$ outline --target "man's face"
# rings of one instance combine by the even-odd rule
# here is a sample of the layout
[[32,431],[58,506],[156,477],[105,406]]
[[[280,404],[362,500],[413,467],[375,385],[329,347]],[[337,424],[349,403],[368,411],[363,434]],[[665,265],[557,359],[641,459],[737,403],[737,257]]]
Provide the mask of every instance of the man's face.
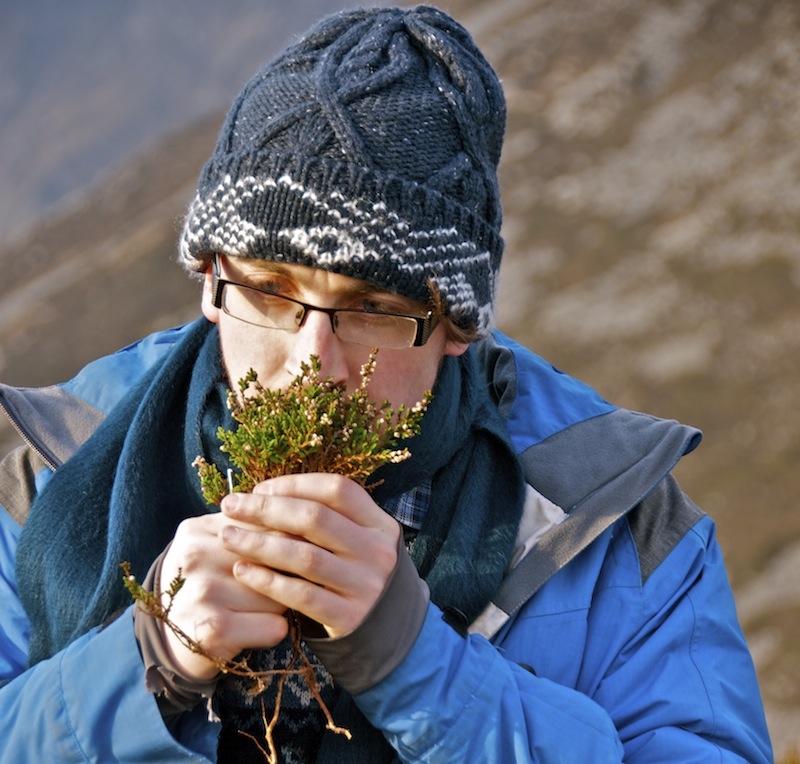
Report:
[[[361,368],[369,356],[371,348],[342,341],[332,330],[329,315],[316,311],[308,312],[303,324],[296,332],[258,327],[240,320],[215,307],[212,300],[212,275],[210,267],[205,276],[202,304],[204,316],[218,325],[223,357],[229,380],[233,387],[251,368],[255,370],[262,385],[273,390],[285,387],[300,373],[300,365],[315,354],[320,358],[322,377],[330,377],[351,392],[359,385]],[[374,287],[363,281],[310,267],[220,256],[219,261],[222,279],[254,286],[318,307],[361,309],[367,307],[408,315],[425,315],[426,306]],[[411,406],[421,399],[425,391],[432,389],[444,355],[461,355],[469,346],[446,339],[444,326],[438,325],[424,346],[399,349],[380,349],[377,356],[377,365],[368,390],[374,401],[388,400],[393,408],[403,405]]]

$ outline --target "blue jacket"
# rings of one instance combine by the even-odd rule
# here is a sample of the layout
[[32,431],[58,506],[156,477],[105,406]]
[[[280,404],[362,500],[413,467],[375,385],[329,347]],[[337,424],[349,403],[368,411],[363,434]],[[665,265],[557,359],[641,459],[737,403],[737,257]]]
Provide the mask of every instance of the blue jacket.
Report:
[[[497,332],[479,348],[495,395],[536,496],[566,515],[537,539],[532,552],[522,557],[467,638],[448,625],[435,605],[430,605],[420,634],[409,653],[387,677],[354,698],[372,724],[383,730],[403,761],[438,762],[770,762],[772,756],[754,668],[738,622],[713,523],[680,490],[669,474],[679,458],[696,446],[700,433],[682,425],[619,409]],[[50,476],[90,434],[138,376],[175,343],[181,328],[156,334],[90,365],[67,384],[41,390],[0,389],[0,403],[28,444],[0,464],[0,762],[213,762],[218,728],[200,707],[167,729],[152,695],[147,693],[130,610],[106,627],[96,629],[27,671],[28,622],[16,591],[14,564],[16,544],[28,505]]]

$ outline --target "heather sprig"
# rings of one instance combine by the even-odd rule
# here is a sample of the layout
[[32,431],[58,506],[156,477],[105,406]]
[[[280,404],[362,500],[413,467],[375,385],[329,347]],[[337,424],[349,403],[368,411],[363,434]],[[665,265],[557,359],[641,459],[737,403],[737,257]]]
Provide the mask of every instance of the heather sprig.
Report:
[[[300,373],[286,388],[274,390],[263,388],[252,368],[239,382],[239,394],[229,390],[228,404],[237,425],[231,430],[220,427],[217,434],[223,451],[234,465],[233,490],[247,493],[259,482],[284,474],[318,472],[342,474],[366,486],[370,475],[381,465],[402,462],[410,456],[408,449],[396,447],[398,442],[418,433],[423,415],[431,399],[429,391],[417,405],[392,410],[388,401],[377,404],[369,398],[368,387],[376,367],[376,352],[374,349],[361,369],[361,383],[349,394],[330,377],[320,379],[320,362],[317,356],[302,364]],[[226,479],[214,464],[199,456],[194,462],[199,474],[204,498],[211,504],[218,504],[230,488]]]

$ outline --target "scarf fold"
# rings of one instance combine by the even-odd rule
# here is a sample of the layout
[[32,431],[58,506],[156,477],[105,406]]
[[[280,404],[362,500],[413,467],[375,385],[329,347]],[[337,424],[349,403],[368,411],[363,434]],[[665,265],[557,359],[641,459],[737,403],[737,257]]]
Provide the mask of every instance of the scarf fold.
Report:
[[[17,579],[21,598],[31,621],[31,665],[51,655],[131,602],[122,584],[119,563],[127,560],[140,581],[183,519],[210,511],[201,496],[199,482],[191,462],[201,454],[224,470],[228,466],[216,436],[218,426],[232,427],[216,326],[200,318],[171,351],[141,378],[76,454],[57,471],[34,502],[20,539],[17,558]],[[406,442],[413,456],[405,462],[380,468],[373,477],[384,481],[373,491],[377,503],[431,480],[431,502],[411,554],[437,605],[459,609],[471,621],[492,597],[507,568],[524,502],[524,479],[496,406],[490,400],[487,383],[471,350],[459,357],[445,357],[420,434]],[[363,760],[379,752],[364,738]],[[348,749],[355,757],[360,745],[348,742]]]
[[198,488],[193,488],[189,466],[196,453],[187,460],[185,436],[195,441],[198,432],[191,415],[198,405],[208,409],[206,402],[216,387],[219,395],[224,388],[215,327],[203,320],[196,322],[168,355],[145,374],[116,406],[89,440],[53,476],[34,502],[20,538],[17,556],[17,578],[22,601],[31,622],[30,664],[50,656],[132,601],[122,585],[119,564],[129,560],[134,574],[142,581],[155,557],[163,550],[181,520],[207,511]]
[[481,612],[499,585],[507,569],[524,503],[524,476],[506,431],[505,423],[489,395],[489,385],[479,367],[473,350],[458,357],[445,357],[435,385],[433,399],[423,419],[420,434],[405,442],[413,456],[400,464],[383,466],[372,477],[385,480],[373,492],[373,498],[379,503],[389,496],[395,496],[427,481],[432,480],[429,508],[413,546],[411,556],[420,574],[429,585],[432,601],[443,609],[447,606],[461,611],[469,623]]

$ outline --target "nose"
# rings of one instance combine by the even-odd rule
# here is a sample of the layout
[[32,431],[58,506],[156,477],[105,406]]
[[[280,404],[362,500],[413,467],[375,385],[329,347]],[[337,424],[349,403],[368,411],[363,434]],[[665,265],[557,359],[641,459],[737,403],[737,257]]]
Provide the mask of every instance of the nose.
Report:
[[297,332],[292,335],[292,350],[287,358],[288,371],[293,378],[299,374],[302,363],[307,363],[312,355],[316,355],[320,362],[320,376],[324,378],[331,377],[336,384],[347,385],[349,381],[346,355],[344,345],[333,332],[331,316],[323,312],[315,310],[308,310]]

